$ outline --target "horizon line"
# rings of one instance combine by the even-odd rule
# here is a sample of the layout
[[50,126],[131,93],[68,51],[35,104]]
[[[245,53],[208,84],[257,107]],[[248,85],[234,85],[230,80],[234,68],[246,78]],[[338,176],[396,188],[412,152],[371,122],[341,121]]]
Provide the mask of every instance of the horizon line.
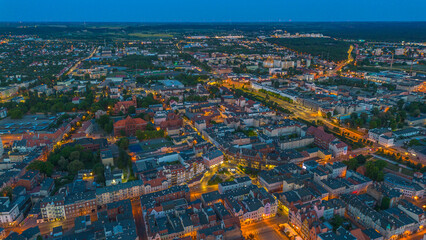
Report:
[[426,23],[426,20],[372,20],[364,20],[330,21],[304,21],[292,20],[290,21],[163,21],[102,21],[0,21],[0,24],[26,24],[30,23],[37,24],[68,23],[79,24],[77,23],[85,24],[89,23],[102,24],[109,23],[126,24],[228,24],[232,23],[245,24],[253,24],[260,23],[264,24],[269,23],[269,24],[296,23]]

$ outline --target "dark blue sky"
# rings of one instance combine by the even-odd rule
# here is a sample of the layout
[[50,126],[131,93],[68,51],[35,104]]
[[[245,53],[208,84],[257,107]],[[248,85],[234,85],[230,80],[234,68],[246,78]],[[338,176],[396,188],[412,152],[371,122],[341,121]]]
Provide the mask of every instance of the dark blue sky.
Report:
[[167,0],[40,0],[0,0],[0,21],[19,21],[68,22],[72,21],[79,22],[204,22],[226,22],[299,21],[426,21],[426,0],[290,0]]

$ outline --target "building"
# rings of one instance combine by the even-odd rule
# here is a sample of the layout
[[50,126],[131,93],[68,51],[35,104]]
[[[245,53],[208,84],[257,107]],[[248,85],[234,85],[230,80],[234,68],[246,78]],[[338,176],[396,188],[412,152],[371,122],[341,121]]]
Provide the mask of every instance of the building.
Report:
[[347,155],[348,151],[348,145],[345,143],[341,141],[336,139],[337,140],[332,141],[329,145],[329,150],[332,152],[333,156],[338,157],[342,156]]
[[326,164],[326,168],[328,168],[331,172],[331,177],[334,178],[338,178],[336,177],[342,178],[346,176],[347,166],[341,162],[335,162],[331,164],[329,163]]
[[0,224],[3,226],[8,226],[12,225],[15,220],[17,219],[20,214],[20,212],[17,204],[15,203],[10,201],[9,197],[0,197]]
[[146,121],[140,118],[133,118],[129,116],[126,119],[120,120],[114,123],[114,135],[117,136],[134,136],[138,130],[142,131],[146,129],[147,123]]
[[335,140],[336,138],[334,135],[326,133],[324,130],[325,129],[321,126],[317,128],[313,126],[312,126],[308,128],[307,133],[309,135],[315,136],[314,137],[314,143],[318,146],[324,149],[329,149],[329,144]]
[[394,138],[392,137],[390,137],[386,135],[380,135],[379,138],[378,143],[383,146],[388,147],[390,147],[394,145]]
[[410,116],[406,118],[408,119],[405,119],[405,122],[410,126],[425,126],[426,124],[426,115],[421,115],[417,117],[412,117]]
[[131,181],[123,183],[102,188],[96,188],[96,196],[97,204],[102,206],[106,204],[127,199],[139,197],[144,194],[144,185],[142,180],[134,180],[136,181]]
[[420,130],[416,128],[411,127],[409,128],[408,128],[400,130],[393,132],[393,136],[395,136],[395,138],[399,138],[410,137],[417,135],[420,133]]
[[384,183],[391,188],[399,190],[405,197],[416,199],[423,198],[425,190],[425,189],[418,184],[411,181],[402,177],[398,176],[394,174],[389,173],[385,175],[384,179]]
[[113,156],[111,150],[107,149],[100,151],[100,153],[101,161],[103,165],[108,166],[114,166],[114,161]]
[[234,181],[229,182],[225,182],[219,183],[218,188],[219,193],[222,194],[230,190],[238,189],[242,187],[247,187],[251,185],[252,185],[252,183],[251,179],[247,176],[246,177],[242,177],[234,179]]
[[30,170],[32,171],[28,171],[21,177],[20,177],[17,183],[17,186],[21,186],[25,187],[27,191],[31,190],[38,184],[40,177],[40,175],[38,171],[34,171]]
[[133,96],[131,101],[125,101],[117,102],[114,106],[113,110],[115,114],[119,114],[120,112],[124,114],[127,114],[130,107],[134,107],[136,110],[137,106],[137,101],[136,96]]
[[49,197],[43,198],[40,204],[41,214],[44,221],[56,221],[65,219],[65,210],[64,206],[65,198],[63,194],[59,194]]
[[387,128],[377,128],[373,129],[370,129],[368,133],[368,138],[373,141],[376,142],[378,142],[381,135],[386,135],[390,137],[392,136],[392,132],[391,129]]
[[96,199],[96,195],[94,191],[89,191],[85,192],[77,192],[69,195],[65,197],[64,205],[65,213],[65,218],[68,219],[73,219],[80,216],[83,216],[96,213],[97,208]]
[[213,150],[203,155],[203,163],[204,163],[206,167],[210,168],[216,166],[217,166],[223,163],[223,159],[224,159],[223,153],[219,150]]
[[123,172],[121,169],[117,169],[111,170],[110,166],[106,167],[104,173],[106,186],[116,185],[117,184],[121,184],[122,182],[123,176]]

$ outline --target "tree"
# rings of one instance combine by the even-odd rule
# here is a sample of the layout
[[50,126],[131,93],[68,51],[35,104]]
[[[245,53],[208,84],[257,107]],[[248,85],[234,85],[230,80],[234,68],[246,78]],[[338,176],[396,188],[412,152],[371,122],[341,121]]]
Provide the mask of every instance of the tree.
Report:
[[103,184],[105,183],[105,179],[104,172],[105,168],[103,164],[102,163],[98,163],[93,167],[93,171],[96,176],[96,182],[99,184]]
[[387,166],[387,162],[384,160],[378,159],[380,160],[377,160],[374,162],[376,166],[377,168],[378,166],[379,171],[381,171]]
[[52,172],[53,174],[53,170],[54,166],[49,162],[46,162],[38,160],[31,162],[27,167],[28,170],[36,170],[41,171],[39,172],[48,175],[46,176],[51,176]]
[[336,115],[338,115],[338,113],[337,109],[334,109],[333,112],[333,116]]
[[384,174],[382,170],[386,167],[387,163],[386,161],[382,160],[378,160],[374,161],[371,161],[367,162],[366,167],[366,176],[373,180],[378,181],[380,181],[379,182],[384,180]]
[[344,220],[340,215],[334,215],[334,216],[331,220],[330,222],[333,227],[333,231],[335,231],[343,224]]
[[121,138],[118,143],[118,146],[123,149],[126,150],[127,148],[128,150],[129,142],[128,138]]
[[348,169],[352,170],[356,170],[358,166],[358,162],[356,158],[352,158],[346,161],[343,161],[344,164],[347,165]]
[[130,106],[128,109],[128,113],[131,114],[135,114],[136,112],[136,108],[134,106]]
[[10,114],[11,119],[22,119],[23,115],[22,111],[18,109],[13,109],[9,111],[9,116]]
[[60,159],[58,162],[58,166],[59,166],[61,170],[66,170],[68,167],[68,163],[69,163],[67,159],[65,159],[62,155]]
[[369,124],[369,128],[372,129],[377,128],[377,122],[373,120],[371,120]]
[[84,168],[84,164],[79,160],[75,160],[70,163],[69,162],[68,169],[71,174],[75,174],[80,170]]
[[127,171],[127,166],[128,168],[131,164],[131,160],[130,157],[127,152],[120,148],[119,151],[119,156],[117,160],[117,167],[121,169],[126,169]]
[[78,151],[74,151],[69,155],[69,159],[71,162],[75,160],[80,160],[80,152]]
[[389,208],[390,206],[390,201],[391,199],[389,197],[385,196],[382,198],[381,205],[380,207],[382,207],[380,208],[384,210]]
[[397,103],[398,109],[401,110],[403,109],[404,104],[404,100],[403,99],[399,99]]
[[104,128],[105,132],[110,133],[112,133],[113,129],[113,123],[111,120],[110,122],[106,124]]
[[357,156],[356,159],[359,165],[364,165],[367,159],[364,155],[361,154]]

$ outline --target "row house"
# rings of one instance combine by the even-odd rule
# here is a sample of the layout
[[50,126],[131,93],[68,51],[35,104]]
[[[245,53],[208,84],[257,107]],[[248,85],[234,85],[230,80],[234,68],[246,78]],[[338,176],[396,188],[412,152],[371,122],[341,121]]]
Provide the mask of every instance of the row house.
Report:
[[124,183],[102,188],[96,188],[96,200],[97,204],[101,206],[109,203],[126,199],[137,198],[144,194],[145,190],[144,189],[144,184],[142,180],[134,180],[136,181],[131,181]]

